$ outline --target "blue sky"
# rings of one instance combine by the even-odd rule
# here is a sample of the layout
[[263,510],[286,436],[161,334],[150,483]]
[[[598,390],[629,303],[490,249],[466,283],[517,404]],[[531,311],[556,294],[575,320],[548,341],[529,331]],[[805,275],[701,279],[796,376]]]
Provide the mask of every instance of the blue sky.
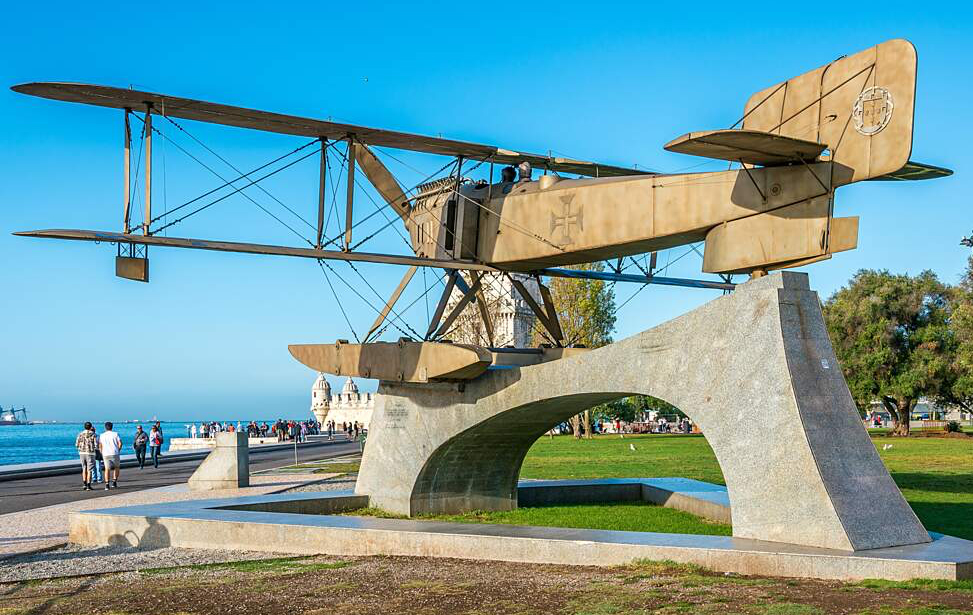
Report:
[[[1,41],[0,85],[54,79],[124,86],[263,109],[571,156],[672,172],[702,161],[665,152],[661,145],[684,132],[727,127],[737,119],[750,93],[890,38],[908,37],[920,52],[913,159],[954,168],[956,176],[933,182],[859,184],[838,191],[836,214],[861,216],[859,249],[806,268],[823,299],[862,267],[914,273],[929,268],[951,283],[962,271],[968,251],[957,243],[973,229],[970,206],[971,9],[956,5],[950,11],[917,11],[915,3],[807,10],[808,4],[676,5],[589,3],[436,4],[310,3],[300,6],[216,2],[109,10],[68,3],[19,3],[7,8]],[[290,358],[285,345],[350,336],[314,261],[173,250],[153,250],[149,285],[114,278],[112,246],[12,238],[12,231],[41,228],[119,229],[121,216],[121,111],[30,98],[2,88],[0,97],[0,405],[27,405],[35,418],[104,420],[157,416],[168,420],[304,416],[313,373]],[[173,228],[173,235],[292,243],[295,238],[243,198],[236,196]],[[298,138],[185,122],[187,129],[240,168],[256,166],[305,142]],[[182,203],[216,184],[205,170],[156,139],[154,211]],[[620,310],[616,338],[624,337],[673,317],[717,295],[708,292],[650,287]],[[317,171],[312,159],[272,178],[266,189],[308,218],[315,209]],[[402,270],[362,265],[359,271],[383,294],[393,289]],[[344,303],[358,332],[367,328],[375,313],[351,294]],[[666,271],[673,276],[699,276],[700,258],[690,254]],[[389,229],[368,244],[369,250],[402,250],[401,240]],[[429,174],[443,159],[394,153],[407,164]],[[407,183],[422,179],[417,172],[392,160],[389,167]],[[421,300],[408,316],[417,329],[426,316]],[[349,283],[359,280],[347,265],[334,266]],[[661,256],[661,265],[685,252],[682,247]],[[619,303],[638,287],[618,286]],[[253,198],[272,209],[279,206],[259,192]],[[207,154],[184,138],[179,142],[200,156]],[[156,123],[177,141],[173,126]]]

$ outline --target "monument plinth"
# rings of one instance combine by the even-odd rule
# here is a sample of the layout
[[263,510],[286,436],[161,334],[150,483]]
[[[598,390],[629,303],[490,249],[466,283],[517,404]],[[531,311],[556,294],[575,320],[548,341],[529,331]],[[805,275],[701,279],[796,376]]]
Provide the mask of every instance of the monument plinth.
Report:
[[650,395],[674,404],[700,426],[719,461],[728,489],[735,537],[852,551],[928,542],[929,536],[895,485],[866,433],[831,346],[816,293],[809,289],[806,273],[782,272],[759,278],[678,318],[606,347],[549,362],[512,369],[489,370],[480,377],[461,383],[405,383],[382,381],[355,493],[369,496],[371,505],[408,515],[516,508],[518,475],[527,450],[546,430],[591,406],[634,394]]

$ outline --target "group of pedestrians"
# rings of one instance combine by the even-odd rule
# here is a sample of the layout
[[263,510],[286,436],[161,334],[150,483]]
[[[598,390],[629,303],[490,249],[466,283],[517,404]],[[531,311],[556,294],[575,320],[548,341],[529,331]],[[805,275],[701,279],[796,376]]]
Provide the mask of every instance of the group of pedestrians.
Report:
[[[362,432],[364,431],[364,426],[357,421],[353,422],[343,422],[340,427],[342,432],[346,435],[347,438],[357,440]],[[336,422],[332,420],[333,421],[327,421],[326,428],[328,439],[333,441],[334,435],[338,428]]]
[[286,421],[279,419],[270,427],[271,434],[274,434],[279,442],[294,441],[299,443],[306,442],[309,435],[313,435],[319,433],[319,424],[315,421]]
[[[102,433],[98,434],[91,422],[85,422],[82,431],[76,436],[76,447],[79,454],[82,470],[83,491],[93,490],[92,483],[104,483],[104,490],[117,489],[120,472],[120,459],[123,443],[118,433],[114,431],[112,422],[106,422]],[[147,448],[151,453],[151,458],[156,468],[158,468],[161,451],[164,442],[164,438],[160,423],[156,422],[147,434],[139,424],[132,444],[140,469],[144,468]]]
[[221,432],[235,432],[246,431],[249,438],[266,437],[276,437],[278,441],[296,440],[303,443],[309,435],[319,434],[320,426],[316,421],[286,421],[279,419],[269,426],[267,422],[259,423],[251,421],[245,426],[238,421],[235,425],[231,422],[202,422],[197,429],[196,424],[187,425],[187,435],[191,438],[211,438]]

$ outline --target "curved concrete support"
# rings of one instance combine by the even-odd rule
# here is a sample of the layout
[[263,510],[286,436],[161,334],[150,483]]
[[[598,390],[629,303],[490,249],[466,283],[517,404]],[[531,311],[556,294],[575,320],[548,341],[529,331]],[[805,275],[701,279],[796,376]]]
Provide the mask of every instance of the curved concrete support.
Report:
[[816,293],[809,291],[806,274],[782,272],[740,285],[736,291],[664,324],[611,345],[570,358],[517,369],[491,371],[465,384],[402,384],[382,382],[355,493],[370,495],[372,505],[403,514],[515,509],[517,479],[526,451],[547,429],[590,406],[630,394],[649,394],[678,406],[702,428],[721,465],[730,498],[734,536],[846,550],[858,550],[927,542],[930,538],[894,484],[863,427],[831,347]]

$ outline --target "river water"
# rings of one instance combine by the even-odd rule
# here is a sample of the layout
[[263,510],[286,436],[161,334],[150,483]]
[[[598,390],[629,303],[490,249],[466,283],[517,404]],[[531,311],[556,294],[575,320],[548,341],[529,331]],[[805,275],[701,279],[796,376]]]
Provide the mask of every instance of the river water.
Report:
[[[58,424],[6,425],[0,426],[0,465],[15,464],[77,459],[77,452],[74,445],[77,434],[82,430],[82,423],[56,423]],[[119,433],[123,443],[122,454],[133,454],[132,443],[137,423],[114,423],[114,430]],[[187,437],[187,423],[177,422],[163,422],[161,426],[166,440],[162,451],[168,450],[168,440],[175,437]],[[94,426],[99,434],[103,430],[103,425],[99,424]],[[151,423],[142,423],[144,429],[149,432]]]

